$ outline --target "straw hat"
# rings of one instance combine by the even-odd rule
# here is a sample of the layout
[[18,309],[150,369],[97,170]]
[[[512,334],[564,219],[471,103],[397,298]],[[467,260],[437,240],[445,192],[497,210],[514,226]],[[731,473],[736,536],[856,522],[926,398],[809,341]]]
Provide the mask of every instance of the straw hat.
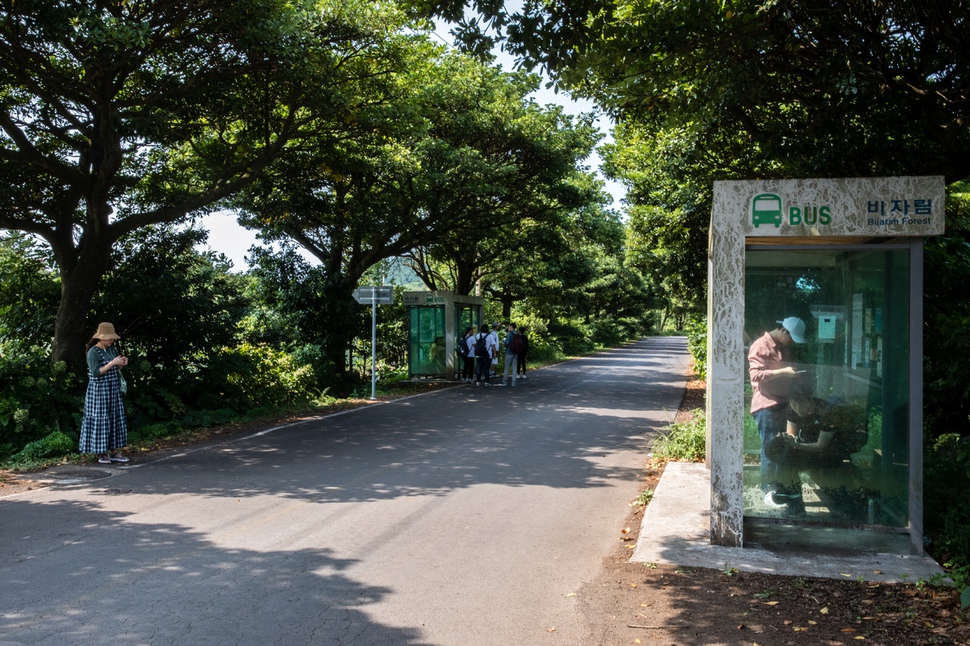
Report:
[[92,338],[96,338],[100,340],[113,339],[119,339],[121,338],[115,331],[113,324],[108,322],[103,322],[98,325],[96,333],[92,335]]

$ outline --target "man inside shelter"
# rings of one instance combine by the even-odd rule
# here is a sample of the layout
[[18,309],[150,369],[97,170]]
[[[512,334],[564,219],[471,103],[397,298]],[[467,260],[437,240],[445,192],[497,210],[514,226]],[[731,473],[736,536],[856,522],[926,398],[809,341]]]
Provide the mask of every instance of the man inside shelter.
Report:
[[761,442],[760,484],[765,496],[765,504],[772,508],[786,509],[796,516],[804,512],[799,489],[797,499],[791,496],[781,481],[781,465],[765,452],[768,442],[777,435],[787,433],[788,392],[793,380],[799,373],[792,364],[791,345],[805,343],[806,326],[803,320],[792,315],[776,322],[779,326],[752,342],[748,353],[749,373],[752,390],[751,413],[756,423]]

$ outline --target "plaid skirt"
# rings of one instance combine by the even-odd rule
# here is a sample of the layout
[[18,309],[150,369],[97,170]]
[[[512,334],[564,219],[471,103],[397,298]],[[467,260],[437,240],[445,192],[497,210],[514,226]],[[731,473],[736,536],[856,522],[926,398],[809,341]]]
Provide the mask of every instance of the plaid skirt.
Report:
[[84,453],[106,453],[127,445],[127,426],[118,377],[117,369],[113,369],[103,375],[89,379],[85,401],[79,445],[79,452]]

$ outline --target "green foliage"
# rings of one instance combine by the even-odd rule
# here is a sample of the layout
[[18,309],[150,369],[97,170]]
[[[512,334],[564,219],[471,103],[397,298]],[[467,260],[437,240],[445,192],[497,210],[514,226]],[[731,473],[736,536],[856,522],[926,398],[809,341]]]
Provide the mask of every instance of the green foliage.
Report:
[[691,417],[687,421],[671,423],[666,431],[655,439],[652,445],[652,454],[654,459],[662,462],[677,461],[699,462],[705,459],[706,449],[706,423],[704,411],[698,409],[691,412]]
[[9,445],[14,452],[27,444],[40,439],[56,430],[76,436],[80,426],[80,418],[83,407],[83,397],[77,393],[75,380],[63,362],[51,363],[46,355],[37,352],[26,354],[12,352],[0,358],[0,445]]
[[932,552],[942,561],[949,561],[957,568],[970,566],[970,437],[951,433],[927,440],[924,452],[924,501],[926,534],[933,539]]
[[565,356],[576,356],[586,354],[595,349],[595,344],[589,334],[589,326],[577,319],[561,323],[549,323],[548,328],[548,343],[556,345]]
[[55,316],[60,290],[57,274],[52,269],[52,261],[49,253],[31,237],[14,232],[0,237],[0,352],[28,352],[30,348],[48,348],[53,334]]
[[[130,359],[144,360],[155,366],[170,368],[185,363],[188,356],[203,371],[208,356],[218,347],[236,344],[238,323],[249,310],[250,302],[242,295],[247,281],[230,273],[229,266],[224,260],[196,250],[197,246],[206,242],[207,233],[194,228],[180,229],[169,226],[149,226],[138,230],[118,241],[112,254],[111,263],[92,302],[91,321],[113,321],[123,337],[118,343]],[[143,384],[150,388],[154,386],[150,379]]]
[[593,343],[598,346],[605,347],[618,345],[626,341],[635,335],[639,330],[635,321],[620,319],[598,318],[590,323],[590,337]]
[[223,402],[224,406],[240,410],[262,407],[270,407],[309,402],[321,391],[315,389],[316,380],[313,367],[306,365],[298,365],[292,355],[266,346],[245,343],[235,348],[221,350],[219,360],[214,367],[208,386],[219,394],[212,399]]
[[946,235],[925,240],[924,271],[927,278],[924,283],[924,404],[925,426],[930,437],[956,431],[967,436],[970,416],[970,363],[965,359],[970,353],[970,337],[963,332],[970,327],[970,286],[965,279],[966,268],[970,265],[970,182],[947,187],[947,226]]
[[7,465],[13,468],[26,468],[43,462],[46,458],[59,457],[74,452],[77,447],[77,440],[59,431],[55,431],[41,439],[30,442],[20,451],[11,458]]
[[706,317],[692,316],[687,318],[687,323],[685,331],[687,335],[688,350],[693,359],[693,366],[694,372],[698,379],[706,380],[707,376],[707,324]]
[[744,412],[743,421],[744,430],[743,431],[743,445],[745,453],[752,454],[760,454],[761,444],[760,436],[756,422],[747,407]]
[[[943,173],[951,181],[965,178],[970,170],[965,153],[969,125],[964,118],[969,99],[961,89],[970,60],[966,29],[967,5],[949,0],[858,2],[851,0],[751,0],[631,3],[614,0],[563,0],[551,12],[546,3],[507,4],[479,2],[458,28],[460,43],[480,43],[478,22],[495,28],[488,36],[508,39],[504,46],[527,66],[543,66],[564,86],[611,107],[616,114],[661,128],[688,130],[690,139],[703,143],[708,157],[727,167],[749,154],[800,176],[853,176]],[[409,3],[420,14],[450,16],[466,4],[455,0],[415,0]]]
[[317,394],[313,389],[315,381],[313,370],[309,365],[297,365],[293,357],[287,353],[265,346],[255,346],[246,343],[226,353],[232,359],[241,360],[247,369],[229,372],[225,381],[243,396],[247,405],[264,406],[280,406],[284,404],[309,402]]
[[346,356],[355,339],[370,338],[370,309],[357,304],[352,295],[357,283],[347,281],[341,270],[330,271],[324,266],[313,266],[298,254],[293,244],[283,242],[279,251],[265,249],[253,250],[250,293],[255,307],[252,318],[246,325],[256,333],[249,337],[252,341],[282,348],[302,347],[304,356],[315,355],[314,364],[317,381],[315,388],[320,391],[330,387],[344,394],[357,382],[358,376],[349,371]]
[[[527,96],[538,87],[535,76],[507,73],[456,53],[426,46],[414,50],[396,77],[396,94],[383,104],[371,106],[356,136],[336,143],[325,129],[316,145],[287,149],[267,173],[234,200],[244,224],[259,229],[264,240],[294,240],[321,263],[312,269],[295,259],[295,251],[257,253],[260,297],[280,318],[297,323],[284,329],[324,348],[329,359],[351,387],[364,371],[351,371],[344,357],[356,338],[365,337],[367,312],[350,297],[368,271],[391,258],[410,255],[414,268],[429,287],[469,294],[474,284],[504,304],[505,320],[512,302],[545,294],[574,292],[586,283],[587,273],[563,271],[534,280],[535,256],[522,250],[545,249],[542,242],[566,239],[556,225],[603,196],[577,167],[599,138],[589,118],[568,118],[560,109],[540,106]],[[581,246],[559,255],[562,244],[545,252],[550,256],[583,260]]]
[[919,580],[916,587],[921,588],[927,584],[940,587],[950,587],[951,585],[960,592],[961,608],[965,610],[970,608],[970,566],[963,566],[955,567],[951,561],[943,564],[947,571],[943,573],[933,575],[928,581]]
[[654,489],[647,488],[640,493],[635,500],[635,504],[639,506],[645,506],[651,501],[654,494]]
[[[646,175],[640,167],[632,169],[623,164],[639,164],[639,158],[627,159],[620,155],[621,146],[641,147],[640,139],[626,140],[620,131],[616,143],[606,150],[607,172],[629,185],[628,199],[631,203],[627,233],[626,264],[649,277],[664,311],[664,326],[667,318],[672,318],[678,328],[683,327],[686,316],[703,312],[705,302],[707,231],[710,210],[707,192],[698,190],[699,194],[691,194],[680,185],[658,187],[652,183],[663,181],[662,174],[671,170],[667,168],[656,169],[656,175]],[[684,178],[689,188],[696,178]]]

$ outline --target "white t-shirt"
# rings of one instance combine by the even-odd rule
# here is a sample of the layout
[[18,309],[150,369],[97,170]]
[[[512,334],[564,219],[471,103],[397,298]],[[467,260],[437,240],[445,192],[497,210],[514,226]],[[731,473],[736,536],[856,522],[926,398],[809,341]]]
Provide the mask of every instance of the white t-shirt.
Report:
[[474,353],[474,345],[477,344],[478,339],[485,335],[485,345],[489,357],[497,357],[498,345],[498,341],[494,334],[490,333],[479,333],[472,337],[471,344],[473,355]]
[[500,349],[500,345],[497,332],[494,330],[492,330],[489,335],[489,347],[494,349],[493,357],[497,357]]

